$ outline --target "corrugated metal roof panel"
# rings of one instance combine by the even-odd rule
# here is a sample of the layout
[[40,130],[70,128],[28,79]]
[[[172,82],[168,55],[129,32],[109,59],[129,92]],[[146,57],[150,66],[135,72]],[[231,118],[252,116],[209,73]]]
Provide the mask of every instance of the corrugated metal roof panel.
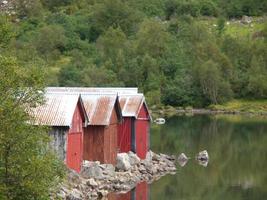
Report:
[[97,87],[99,88],[93,87],[47,87],[46,90],[48,92],[76,92],[85,93],[89,92],[102,93],[110,93],[127,94],[137,94],[138,92],[138,88],[130,87]]
[[122,109],[122,116],[125,117],[137,117],[138,115],[138,113],[144,101],[144,97],[143,94],[136,94],[134,95],[120,95],[119,98],[120,105]]
[[117,99],[117,95],[115,94],[104,94],[106,95],[98,94],[83,94],[82,92],[81,96],[89,119],[89,125],[109,125],[112,113],[112,111],[115,105]]
[[57,126],[67,126],[71,127],[72,123],[72,118],[77,104],[79,100],[79,95],[77,94],[54,94],[46,93],[45,96],[45,103],[42,105],[38,107],[31,110],[30,113],[34,119],[34,124],[38,125]]

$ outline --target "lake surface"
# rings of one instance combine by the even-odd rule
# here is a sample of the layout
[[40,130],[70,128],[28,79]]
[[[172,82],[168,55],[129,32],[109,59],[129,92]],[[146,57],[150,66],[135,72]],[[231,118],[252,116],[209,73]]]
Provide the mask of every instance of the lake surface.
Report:
[[[198,200],[202,199],[207,200],[263,200],[267,199],[267,118],[261,117],[237,116],[231,115],[225,116],[199,115],[194,116],[176,116],[168,119],[165,125],[153,125],[151,129],[151,149],[158,153],[164,153],[178,155],[183,152],[192,159],[183,167],[178,166],[177,175],[168,175],[153,183],[149,186],[143,183],[137,187],[135,192],[128,193],[129,198],[122,198],[135,200],[140,199],[144,200],[148,199],[155,200]],[[201,166],[194,158],[197,152],[207,149],[210,159],[207,167]]]

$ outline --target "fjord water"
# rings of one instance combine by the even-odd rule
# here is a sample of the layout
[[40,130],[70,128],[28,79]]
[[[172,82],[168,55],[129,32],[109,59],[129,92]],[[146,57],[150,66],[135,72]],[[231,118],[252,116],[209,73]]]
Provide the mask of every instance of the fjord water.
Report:
[[[149,199],[158,200],[178,200],[182,199],[187,200],[197,200],[201,199],[208,200],[260,200],[267,199],[267,118],[232,115],[226,115],[220,116],[216,115],[197,115],[195,116],[176,116],[166,120],[166,124],[162,125],[153,125],[151,129],[151,149],[156,152],[177,155],[183,152],[191,158],[184,167],[178,166],[177,174],[166,176],[155,182],[150,185]],[[196,153],[205,149],[209,152],[210,159],[207,167],[203,167],[196,162],[194,158]]]

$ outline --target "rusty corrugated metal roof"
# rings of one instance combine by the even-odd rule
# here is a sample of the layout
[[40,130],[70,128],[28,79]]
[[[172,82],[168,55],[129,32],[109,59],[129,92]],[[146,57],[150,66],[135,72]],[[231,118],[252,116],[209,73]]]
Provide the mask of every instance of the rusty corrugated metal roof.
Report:
[[[143,104],[143,102],[147,108],[144,95],[142,93],[138,93],[138,88],[102,88],[80,87],[49,87],[45,89],[47,92],[58,93],[72,93],[81,94],[87,113],[89,120],[89,124],[94,125],[108,125],[107,119],[110,115],[112,111],[111,107],[107,106],[113,104],[113,107],[115,103],[113,103],[114,99],[112,100],[106,97],[116,96],[118,93],[120,106],[122,113],[122,117],[133,117],[137,118],[140,110]],[[92,113],[91,109],[96,110],[96,112]],[[100,116],[96,117],[98,112]],[[102,114],[106,111],[106,115]],[[85,96],[89,96],[86,99]],[[100,100],[100,96],[103,98]],[[101,124],[101,119],[103,121]]]
[[138,115],[141,107],[144,101],[144,95],[142,94],[137,94],[133,95],[121,95],[119,96],[119,100],[122,111],[122,116],[125,117],[133,117],[137,118]]
[[117,93],[111,93],[105,94],[97,92],[89,92],[84,89],[86,88],[62,88],[58,87],[60,88],[46,88],[47,93],[54,94],[72,94],[81,95],[81,96],[83,103],[88,119],[89,120],[88,125],[109,125],[112,113],[112,111],[116,103],[118,97]]
[[89,125],[109,125],[110,123],[112,112],[117,100],[117,94],[108,94],[90,93],[92,94],[86,93],[81,93],[81,97],[82,97],[85,109],[87,113],[87,115],[89,119]]
[[132,87],[47,87],[46,90],[48,92],[75,92],[84,93],[93,92],[101,94],[115,93],[122,94],[137,94],[138,92],[138,88]]
[[71,128],[73,115],[77,104],[79,100],[79,95],[77,94],[58,94],[46,93],[45,96],[45,103],[31,110],[30,113],[32,116],[34,120],[34,124],[38,125],[57,126],[67,126]]

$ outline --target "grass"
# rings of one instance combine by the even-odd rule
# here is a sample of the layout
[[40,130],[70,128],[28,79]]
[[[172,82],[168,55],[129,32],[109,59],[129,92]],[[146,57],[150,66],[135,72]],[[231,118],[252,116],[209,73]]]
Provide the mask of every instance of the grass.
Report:
[[[267,21],[267,17],[253,17],[253,20],[251,24],[244,24],[242,23],[238,20],[232,20],[226,21],[225,26],[224,34],[229,35],[236,38],[236,37],[243,38],[251,38],[253,35],[255,33],[263,30],[265,25]],[[206,28],[212,32],[216,32],[217,30],[217,20],[219,19],[210,17],[211,18],[201,18],[198,20],[202,25],[208,27]]]
[[228,102],[220,105],[212,105],[208,107],[214,110],[230,111],[228,112],[235,111],[245,112],[254,113],[263,113],[267,112],[267,100],[232,100]]

